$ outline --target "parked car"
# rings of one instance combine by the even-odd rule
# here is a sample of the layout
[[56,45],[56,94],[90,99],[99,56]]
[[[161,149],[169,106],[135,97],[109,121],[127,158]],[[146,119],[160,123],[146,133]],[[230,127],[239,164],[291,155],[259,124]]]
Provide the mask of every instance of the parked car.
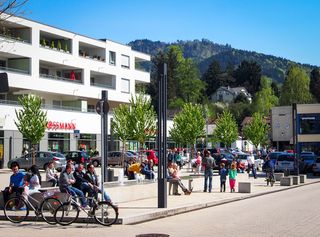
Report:
[[[108,165],[112,165],[114,166],[119,165],[121,164],[122,152],[120,151],[110,151],[112,152],[108,152]],[[124,162],[128,162],[129,160],[134,158],[136,159],[139,157],[127,151],[124,154]]]
[[295,169],[295,158],[294,154],[290,153],[285,153],[280,155],[279,155],[277,159],[275,167],[275,171],[286,171],[293,172]]
[[[58,171],[62,171],[62,167],[66,165],[66,159],[64,155],[60,153],[56,152],[51,152],[37,151],[36,154],[36,165],[41,169],[46,169],[48,164],[50,161],[54,161],[55,167]],[[12,162],[17,162],[19,165],[21,169],[29,170],[32,165],[32,155],[33,154],[29,153],[19,158],[15,158],[10,160],[7,165],[8,168],[10,168]]]
[[302,166],[301,171],[305,173],[314,171],[313,170],[313,164],[314,164],[316,159],[316,155],[312,152],[301,152],[300,159]]
[[212,168],[214,169],[218,169],[218,170],[220,169],[220,165],[221,163],[225,163],[226,168],[229,168],[234,158],[234,156],[230,153],[214,153],[216,154],[211,154],[214,159],[215,159],[216,167]]
[[[271,152],[267,155],[273,163],[275,167],[278,157],[283,154],[288,154],[285,152]],[[265,171],[264,168],[263,171]]]
[[68,152],[64,152],[64,154],[67,160],[71,159],[73,161],[77,164],[82,163],[87,163],[89,162],[89,158],[88,154],[84,151],[66,151]]
[[320,157],[317,157],[312,167],[313,176],[314,175],[320,174]]

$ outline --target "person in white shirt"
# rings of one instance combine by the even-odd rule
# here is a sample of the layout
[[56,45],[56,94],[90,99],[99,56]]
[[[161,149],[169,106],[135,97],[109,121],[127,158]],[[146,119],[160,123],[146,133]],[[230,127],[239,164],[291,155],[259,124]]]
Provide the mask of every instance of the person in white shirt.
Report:
[[54,167],[54,161],[50,161],[46,169],[46,181],[50,182],[50,184],[51,182],[53,187],[57,185],[58,183],[58,178],[59,178]]
[[253,175],[256,180],[257,176],[256,173],[255,164],[254,157],[252,152],[249,153],[251,154],[247,157],[248,167],[248,174],[250,178],[250,170],[252,170]]

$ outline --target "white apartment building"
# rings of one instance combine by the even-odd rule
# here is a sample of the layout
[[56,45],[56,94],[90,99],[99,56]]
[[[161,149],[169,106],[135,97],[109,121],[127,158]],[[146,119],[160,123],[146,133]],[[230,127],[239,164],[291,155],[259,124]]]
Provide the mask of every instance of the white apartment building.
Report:
[[[53,150],[58,151],[77,150],[81,147],[96,147],[100,152],[101,130],[101,122],[100,117],[95,111],[95,105],[100,98],[102,90],[107,90],[110,107],[109,121],[112,116],[112,110],[120,104],[129,102],[131,95],[135,95],[137,84],[150,83],[150,73],[140,69],[141,62],[150,62],[150,56],[133,50],[128,46],[108,40],[98,40],[19,17],[12,17],[0,22],[0,72],[7,72],[10,92],[0,94],[0,165],[5,168],[9,158],[20,157],[23,147],[29,146],[13,121],[17,121],[15,111],[21,109],[18,103],[18,96],[31,93],[42,97],[44,108],[47,112],[49,122],[45,136],[39,144],[39,150],[44,151]],[[79,130],[80,134],[79,138],[74,137],[74,130]]]

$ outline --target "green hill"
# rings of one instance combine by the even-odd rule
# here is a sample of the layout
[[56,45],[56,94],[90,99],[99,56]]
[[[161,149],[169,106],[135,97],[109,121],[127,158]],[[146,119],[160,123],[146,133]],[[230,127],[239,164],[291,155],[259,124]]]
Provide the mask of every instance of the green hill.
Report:
[[286,70],[290,64],[295,63],[300,65],[308,72],[309,72],[316,67],[308,64],[303,64],[291,61],[287,59],[245,50],[239,50],[231,47],[231,45],[221,45],[205,39],[200,40],[184,41],[179,40],[172,43],[167,43],[159,41],[153,41],[145,39],[141,40],[136,40],[129,43],[130,46],[135,50],[143,52],[155,56],[160,50],[164,50],[171,45],[179,45],[183,50],[185,58],[192,58],[198,65],[201,75],[205,72],[212,61],[215,60],[219,62],[223,71],[229,62],[236,67],[244,60],[257,62],[262,67],[262,74],[267,76],[280,83],[283,83]]

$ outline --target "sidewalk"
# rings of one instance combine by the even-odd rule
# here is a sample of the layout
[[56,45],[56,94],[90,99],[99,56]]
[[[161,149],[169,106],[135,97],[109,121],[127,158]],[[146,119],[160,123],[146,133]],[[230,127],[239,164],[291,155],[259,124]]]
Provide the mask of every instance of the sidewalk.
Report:
[[[265,180],[264,173],[258,173],[257,180],[252,177],[248,178],[248,174],[244,173],[238,174],[235,193],[230,193],[229,185],[227,180],[226,193],[220,193],[220,178],[216,172],[213,177],[213,188],[212,193],[203,193],[203,177],[199,176],[193,177],[193,191],[191,195],[184,195],[179,187],[180,196],[167,195],[167,208],[158,208],[158,196],[157,198],[158,183],[150,181],[143,183],[131,182],[130,184],[120,185],[119,183],[107,184],[105,189],[110,195],[113,200],[119,206],[119,224],[134,224],[149,221],[156,219],[210,207],[224,204],[258,196],[300,187],[301,186],[320,182],[320,177],[309,176],[304,184],[289,186],[280,186],[280,182],[276,182],[273,187],[267,186]],[[251,193],[238,193],[238,182],[251,182]],[[10,170],[3,170],[0,175],[2,187],[6,184],[10,174]],[[191,173],[183,171],[181,176],[189,176]],[[185,186],[188,187],[188,181],[181,179]],[[0,211],[0,219],[4,220],[3,211]],[[85,222],[86,218],[79,218],[79,222]]]
[[272,187],[266,185],[265,179],[262,173],[257,179],[249,178],[247,174],[239,174],[237,181],[252,182],[251,193],[238,193],[238,188],[236,184],[236,193],[230,193],[229,186],[227,184],[227,189],[225,193],[220,193],[218,187],[220,182],[219,180],[219,176],[214,176],[213,181],[213,193],[203,193],[203,178],[198,178],[194,179],[194,190],[190,196],[185,195],[177,196],[168,196],[167,201],[167,208],[157,208],[158,198],[156,197],[140,200],[134,200],[127,202],[119,203],[119,217],[122,221],[122,224],[134,224],[147,221],[183,213],[191,211],[232,202],[267,194],[282,191],[293,188],[296,188],[303,185],[308,185],[320,182],[320,178],[308,178],[304,184],[289,186],[280,186],[280,182],[276,182],[274,186]]

